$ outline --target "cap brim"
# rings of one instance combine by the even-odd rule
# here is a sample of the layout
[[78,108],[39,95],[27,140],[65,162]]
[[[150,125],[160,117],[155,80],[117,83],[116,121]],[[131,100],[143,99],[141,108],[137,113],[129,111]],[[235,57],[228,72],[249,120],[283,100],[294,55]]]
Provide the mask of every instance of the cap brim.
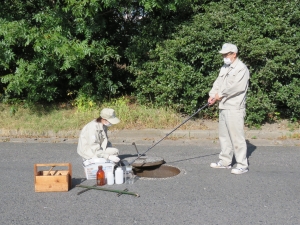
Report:
[[219,53],[224,54],[226,54],[230,52],[231,51],[221,51],[223,50],[219,51]]
[[120,122],[120,121],[116,116],[115,118],[105,119],[108,121],[112,124],[116,124]]

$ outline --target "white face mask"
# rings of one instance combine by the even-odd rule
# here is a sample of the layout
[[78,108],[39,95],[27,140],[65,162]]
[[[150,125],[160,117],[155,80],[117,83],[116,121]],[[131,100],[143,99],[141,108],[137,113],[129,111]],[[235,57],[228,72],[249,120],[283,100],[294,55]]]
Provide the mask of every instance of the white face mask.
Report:
[[112,126],[112,125],[109,121],[107,124],[103,124],[108,127]]
[[225,64],[228,65],[232,64],[232,62],[229,58],[225,58],[223,59]]

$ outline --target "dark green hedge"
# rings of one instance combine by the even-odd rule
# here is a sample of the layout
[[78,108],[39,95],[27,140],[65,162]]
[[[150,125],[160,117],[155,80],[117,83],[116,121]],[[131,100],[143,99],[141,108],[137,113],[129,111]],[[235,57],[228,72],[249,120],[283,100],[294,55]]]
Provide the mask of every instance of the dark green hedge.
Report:
[[[296,120],[300,118],[299,88],[300,54],[300,5],[298,0],[284,1],[267,0],[263,1],[230,0],[222,1],[196,0],[145,0],[141,1],[91,0],[45,1],[41,0],[23,1],[4,0],[0,9],[0,99],[4,101],[49,102],[66,101],[77,97],[80,101],[91,100],[95,102],[126,94],[135,95],[140,102],[175,108],[180,112],[191,113],[207,101],[208,93],[222,64],[222,59],[218,52],[224,42],[231,42],[237,45],[240,51],[240,57],[249,68],[251,73],[251,81],[247,104],[247,123],[253,125],[280,117]],[[216,116],[217,109],[206,111],[205,116]]]
[[185,112],[191,112],[201,105],[208,97],[208,92],[222,65],[222,58],[218,52],[224,42],[231,42],[238,46],[241,60],[248,66],[251,74],[251,81],[247,104],[247,124],[257,124],[280,117],[285,117],[295,120],[300,119],[300,80],[300,55],[300,6],[299,1],[248,1],[244,0],[234,1],[228,0],[219,2],[213,2],[199,7],[192,19],[179,26],[172,36],[166,40],[159,42],[154,49],[149,49],[149,59],[138,66],[134,63],[130,70],[137,76],[134,85],[137,90],[136,95],[141,102],[152,101],[161,106],[169,105]]

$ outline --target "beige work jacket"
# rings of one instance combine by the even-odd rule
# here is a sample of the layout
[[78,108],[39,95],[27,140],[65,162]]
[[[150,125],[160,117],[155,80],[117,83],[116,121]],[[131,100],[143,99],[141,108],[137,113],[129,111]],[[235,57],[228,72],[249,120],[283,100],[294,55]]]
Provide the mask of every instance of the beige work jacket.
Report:
[[84,126],[80,134],[78,142],[77,153],[82,157],[85,159],[96,158],[108,158],[109,154],[105,153],[105,151],[107,147],[111,147],[111,143],[108,141],[107,132],[107,128],[105,125],[104,127],[102,123],[97,123],[95,119]]
[[246,100],[246,95],[248,88],[250,76],[247,66],[237,58],[230,66],[224,65],[221,69],[217,79],[215,81],[212,88],[209,93],[209,97],[214,97],[218,93],[219,97],[223,97],[219,104],[219,109],[241,109],[245,108]]

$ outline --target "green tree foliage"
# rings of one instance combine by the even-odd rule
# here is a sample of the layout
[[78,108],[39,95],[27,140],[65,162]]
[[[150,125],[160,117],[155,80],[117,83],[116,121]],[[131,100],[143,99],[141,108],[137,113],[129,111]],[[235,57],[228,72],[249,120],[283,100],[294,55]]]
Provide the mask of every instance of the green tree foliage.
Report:
[[[247,120],[248,124],[259,124],[268,119],[272,119],[276,113],[294,119],[300,119],[300,106],[299,102],[300,92],[299,84],[300,58],[300,5],[298,0],[286,1],[280,1],[270,0],[266,1],[226,0],[228,1],[212,2],[207,4],[199,5],[192,19],[178,26],[176,31],[168,36],[167,40],[157,42],[155,47],[143,52],[143,56],[130,57],[132,64],[130,69],[137,76],[134,85],[137,90],[136,95],[141,102],[152,101],[159,105],[169,105],[187,112],[193,111],[208,98],[208,92],[222,65],[222,59],[218,52],[224,42],[231,42],[238,46],[241,58],[249,68],[251,73],[251,83],[248,97]],[[138,60],[146,55],[147,59],[142,61]]]
[[300,48],[300,7],[299,0],[282,1],[270,0],[263,1],[229,0],[224,1],[210,0],[83,0],[3,0],[0,10],[0,97],[4,100],[23,100],[31,102],[53,102],[68,99],[71,95],[76,98],[75,104],[83,105],[86,101],[90,104],[122,94],[130,94],[133,90],[139,101],[144,103],[151,102],[161,106],[169,106],[188,113],[192,112],[207,100],[208,94],[222,64],[222,59],[218,52],[224,42],[231,42],[237,45],[240,51],[240,57],[249,67],[251,74],[251,83],[248,97],[247,120],[248,124],[259,124],[278,115],[297,120],[300,114],[299,62]]
[[6,100],[21,99],[32,102],[43,101],[56,101],[71,95],[80,96],[80,99],[102,100],[104,98],[109,98],[119,93],[129,93],[132,89],[130,85],[133,77],[128,71],[124,69],[129,62],[124,54],[132,35],[140,32],[140,22],[142,18],[149,21],[154,13],[168,14],[189,3],[189,1],[177,0],[172,1],[150,0],[136,1],[96,0],[51,0],[47,1],[39,0],[5,0],[0,9],[0,62],[1,92]]
[[[41,101],[52,101],[63,98],[69,93],[75,92],[100,99],[116,92],[117,88],[123,85],[120,81],[114,77],[118,70],[116,66],[121,57],[118,51],[119,46],[115,44],[110,34],[117,34],[120,28],[118,16],[114,16],[115,12],[116,1],[53,1],[34,0],[30,1],[15,1],[5,0],[0,10],[0,71],[2,86],[5,90],[4,94],[7,99],[16,98],[23,99],[34,102]],[[123,18],[119,14],[119,20]]]

